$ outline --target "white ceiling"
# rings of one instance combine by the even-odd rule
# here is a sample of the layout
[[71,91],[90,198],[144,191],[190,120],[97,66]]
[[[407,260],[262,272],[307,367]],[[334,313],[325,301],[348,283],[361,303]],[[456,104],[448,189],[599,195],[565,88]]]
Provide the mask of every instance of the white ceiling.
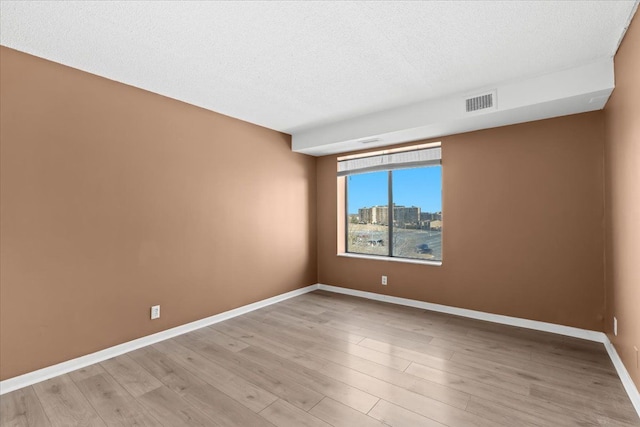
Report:
[[0,41],[2,45],[257,124],[295,135],[370,114],[502,84],[511,83],[612,58],[638,1],[468,1],[419,2],[289,1],[250,2],[96,1],[0,1]]

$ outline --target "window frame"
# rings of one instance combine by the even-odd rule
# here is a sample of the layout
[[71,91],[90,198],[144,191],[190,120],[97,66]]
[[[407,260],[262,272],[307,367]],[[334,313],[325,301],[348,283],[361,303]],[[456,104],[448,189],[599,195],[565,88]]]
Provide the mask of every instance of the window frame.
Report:
[[[349,190],[348,179],[350,175],[355,175],[358,173],[338,175],[338,187],[342,186],[342,191],[338,191],[339,198],[343,198],[338,203],[338,207],[344,209],[341,221],[343,225],[338,227],[338,231],[342,236],[342,245],[339,246],[337,255],[352,258],[358,258],[428,265],[441,266],[444,255],[443,239],[444,227],[441,232],[441,255],[439,260],[433,260],[417,258],[413,258],[393,255],[394,218],[393,181],[393,170],[407,169],[403,167],[394,168],[392,166],[385,170],[387,173],[387,222],[388,231],[387,229],[388,249],[386,255],[372,254],[353,252],[349,252],[349,227],[350,221],[348,197],[349,197]],[[405,151],[414,151],[426,148],[432,148],[441,147],[441,142],[424,144],[416,146],[404,147],[397,149],[386,150],[342,157],[338,157],[338,161],[345,160],[355,159],[363,157],[371,157],[382,154],[402,152]],[[414,168],[429,167],[434,165],[415,165]],[[443,208],[441,207],[440,215],[443,215]],[[442,200],[442,187],[441,189],[441,202]],[[438,164],[442,167],[442,161]],[[340,178],[343,178],[342,183]]]

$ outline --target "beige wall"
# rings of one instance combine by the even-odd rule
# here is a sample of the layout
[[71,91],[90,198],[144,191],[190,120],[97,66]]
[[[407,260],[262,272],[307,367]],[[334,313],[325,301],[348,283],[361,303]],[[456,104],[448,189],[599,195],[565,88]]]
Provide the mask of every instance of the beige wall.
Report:
[[[291,153],[289,136],[2,47],[0,51],[1,101],[0,379],[5,379],[317,282],[316,243],[316,183],[315,158]],[[162,318],[150,321],[149,308],[160,303]]]
[[[441,267],[336,256],[337,213],[336,156],[321,157],[318,162],[318,241],[319,281],[323,283],[453,306],[595,330],[603,330],[604,301],[603,222],[603,168],[604,130],[603,113],[595,112],[445,137],[441,138],[443,153],[443,263]],[[388,275],[389,286],[380,286],[380,275]]]
[[[606,232],[606,292],[607,312],[605,327],[608,334],[636,385],[640,390],[640,371],[638,356],[634,346],[640,349],[640,77],[640,18],[635,17],[615,57],[615,73],[616,87],[605,108],[606,138]],[[613,315],[618,319],[618,336],[613,336]]]

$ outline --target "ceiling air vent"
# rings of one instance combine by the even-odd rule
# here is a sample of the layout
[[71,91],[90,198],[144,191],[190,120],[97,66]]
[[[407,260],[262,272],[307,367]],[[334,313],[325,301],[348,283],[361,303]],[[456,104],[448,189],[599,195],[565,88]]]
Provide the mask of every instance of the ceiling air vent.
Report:
[[496,91],[491,92],[471,97],[465,99],[466,108],[466,112],[470,113],[483,110],[485,111],[490,110],[496,110]]
[[380,141],[380,138],[376,137],[371,137],[373,138],[361,139],[356,142],[358,142],[364,144],[372,143],[375,142]]

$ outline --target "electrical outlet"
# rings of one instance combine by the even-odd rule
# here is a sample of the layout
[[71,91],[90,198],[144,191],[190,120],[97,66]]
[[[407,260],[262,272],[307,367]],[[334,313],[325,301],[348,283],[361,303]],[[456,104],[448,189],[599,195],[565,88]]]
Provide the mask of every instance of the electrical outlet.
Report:
[[160,305],[156,305],[151,307],[151,319],[158,319],[160,316]]
[[613,320],[613,326],[614,336],[617,336],[618,334],[618,324],[617,319],[614,315]]
[[383,275],[381,280],[381,284],[386,286],[387,284],[387,276]]

